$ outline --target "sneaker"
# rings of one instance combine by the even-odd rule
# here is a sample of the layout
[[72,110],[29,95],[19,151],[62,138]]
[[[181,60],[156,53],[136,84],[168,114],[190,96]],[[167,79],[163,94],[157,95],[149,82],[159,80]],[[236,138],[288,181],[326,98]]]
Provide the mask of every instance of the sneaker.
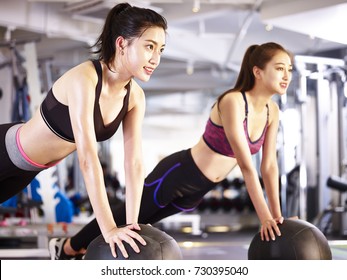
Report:
[[52,238],[49,242],[49,251],[51,258],[51,260],[82,260],[84,256],[85,255],[79,254],[74,256],[65,254],[63,250],[63,247],[67,239],[68,238]]
[[58,260],[60,259],[61,251],[63,250],[63,246],[66,240],[66,238],[54,238],[49,241],[49,251],[51,258],[51,260]]

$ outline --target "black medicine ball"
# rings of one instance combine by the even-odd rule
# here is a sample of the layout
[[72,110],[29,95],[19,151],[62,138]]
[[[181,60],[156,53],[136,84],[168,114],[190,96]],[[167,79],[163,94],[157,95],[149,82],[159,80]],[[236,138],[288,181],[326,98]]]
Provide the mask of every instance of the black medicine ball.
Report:
[[332,260],[332,254],[327,240],[323,233],[318,228],[306,221],[302,220],[295,220],[285,219],[283,223],[278,225],[281,232],[281,237],[276,236],[276,241],[261,241],[260,233],[256,234],[251,242],[248,252],[248,259],[251,260]]
[[128,258],[124,258],[120,250],[117,247],[117,259],[114,258],[111,252],[110,245],[106,243],[102,235],[100,235],[91,242],[87,249],[84,259],[87,260],[178,260],[182,259],[181,249],[175,239],[166,233],[150,225],[140,224],[141,230],[136,232],[146,241],[146,245],[144,246],[135,240],[140,249],[140,253],[136,253],[128,243],[123,242],[129,256]]

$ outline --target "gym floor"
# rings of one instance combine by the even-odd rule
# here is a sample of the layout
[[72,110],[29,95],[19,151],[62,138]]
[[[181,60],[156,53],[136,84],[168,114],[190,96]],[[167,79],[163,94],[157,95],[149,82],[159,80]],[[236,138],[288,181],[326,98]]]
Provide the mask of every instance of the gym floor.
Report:
[[[184,236],[170,233],[178,242],[181,248],[183,256],[183,259],[190,260],[247,260],[247,254],[249,245],[256,231],[250,229],[248,230],[242,230],[237,232],[225,233],[218,233],[208,234],[208,236],[204,238],[198,237]],[[332,253],[333,260],[347,260],[347,240],[328,240]]]
[[[155,225],[171,235],[178,243],[182,251],[183,259],[188,260],[247,260],[248,247],[253,237],[258,231],[257,220],[255,216],[251,214],[236,215],[230,214],[206,214],[201,216],[200,225],[202,232],[195,235],[185,231],[191,229],[188,223],[175,224],[175,227],[170,227],[169,224],[161,223]],[[16,260],[31,259],[36,259],[49,260],[48,249],[32,249],[38,246],[36,237],[28,235],[29,231],[34,232],[29,227],[25,230],[21,230],[21,235],[16,238],[5,237],[4,234],[7,228],[0,227],[0,259],[12,259]],[[329,244],[332,252],[333,260],[347,260],[347,238],[338,238],[328,237]],[[70,226],[68,228],[68,234],[72,234],[80,228],[80,226]],[[55,236],[59,235],[63,235],[63,231],[56,232]]]
[[[195,235],[184,233],[180,233],[177,231],[164,230],[169,234],[177,241],[182,251],[183,259],[190,260],[248,260],[248,248],[253,238],[258,232],[258,222],[257,217],[253,214],[244,213],[241,215],[223,214],[219,213],[218,215],[203,215],[201,219],[201,228],[204,230],[202,235]],[[327,237],[331,250],[333,260],[347,260],[347,236],[341,237],[329,236]]]

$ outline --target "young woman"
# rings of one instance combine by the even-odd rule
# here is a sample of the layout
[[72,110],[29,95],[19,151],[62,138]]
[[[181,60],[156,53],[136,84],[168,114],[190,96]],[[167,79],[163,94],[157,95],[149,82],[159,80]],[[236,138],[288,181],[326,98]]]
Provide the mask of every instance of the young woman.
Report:
[[[146,177],[142,197],[138,222],[143,223],[154,223],[166,217],[182,211],[190,211],[196,208],[206,193],[212,189],[227,176],[234,167],[238,164],[241,170],[251,199],[261,224],[260,232],[263,240],[273,240],[281,234],[277,224],[283,222],[279,198],[279,192],[278,167],[276,155],[276,142],[279,120],[279,109],[277,105],[271,98],[276,94],[282,95],[286,92],[292,77],[292,63],[290,53],[281,46],[272,42],[259,45],[253,45],[248,48],[244,56],[239,75],[234,88],[227,91],[220,96],[212,108],[204,133],[196,145],[189,149],[172,154],[161,160],[151,173]],[[79,233],[66,241],[63,251],[71,255],[84,253],[89,243],[101,233],[95,220],[86,225]],[[262,147],[261,173],[268,201],[267,205],[256,168],[253,163],[251,155],[258,152]],[[127,223],[124,204],[114,207],[113,213],[118,222]]]
[[[143,81],[148,81],[159,63],[165,45],[167,24],[164,18],[152,10],[135,7],[123,2],[111,9],[107,17],[101,34],[96,43],[98,60],[87,61],[73,68],[60,77],[55,83],[33,118],[26,123],[4,124],[0,126],[1,152],[0,171],[0,203],[16,194],[26,187],[39,172],[54,165],[76,150],[90,201],[99,227],[105,239],[109,244],[116,258],[115,245],[119,247],[124,257],[128,256],[122,242],[128,242],[135,251],[139,253],[139,249],[133,238],[145,245],[144,239],[133,230],[139,229],[138,216],[144,177],[141,144],[141,129],[145,108],[145,97],[142,89],[133,78]],[[123,126],[125,158],[125,171],[127,211],[127,227],[118,227],[119,222],[114,220],[107,198],[102,168],[98,156],[97,142],[109,139],[117,130],[121,122]],[[52,240],[50,246],[58,252],[63,245],[58,242],[62,240]]]

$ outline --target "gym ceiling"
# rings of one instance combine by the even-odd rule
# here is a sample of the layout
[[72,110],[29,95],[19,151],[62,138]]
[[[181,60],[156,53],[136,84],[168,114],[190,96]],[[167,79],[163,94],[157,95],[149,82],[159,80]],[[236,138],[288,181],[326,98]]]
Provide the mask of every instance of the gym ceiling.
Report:
[[[272,41],[280,43],[296,54],[311,55],[326,55],[339,56],[344,53],[347,42],[347,33],[343,31],[347,23],[347,1],[334,0],[181,0],[139,0],[127,2],[133,5],[152,8],[166,17],[169,25],[166,50],[161,63],[149,83],[142,84],[148,95],[212,90],[218,88],[229,87],[236,75],[244,52],[249,45]],[[106,14],[115,4],[124,1],[78,0],[0,0],[0,43],[36,40],[38,60],[51,59],[53,69],[58,73],[84,60],[88,55],[87,47],[93,44],[100,31]],[[0,54],[0,63],[6,60],[6,52],[2,47]]]

